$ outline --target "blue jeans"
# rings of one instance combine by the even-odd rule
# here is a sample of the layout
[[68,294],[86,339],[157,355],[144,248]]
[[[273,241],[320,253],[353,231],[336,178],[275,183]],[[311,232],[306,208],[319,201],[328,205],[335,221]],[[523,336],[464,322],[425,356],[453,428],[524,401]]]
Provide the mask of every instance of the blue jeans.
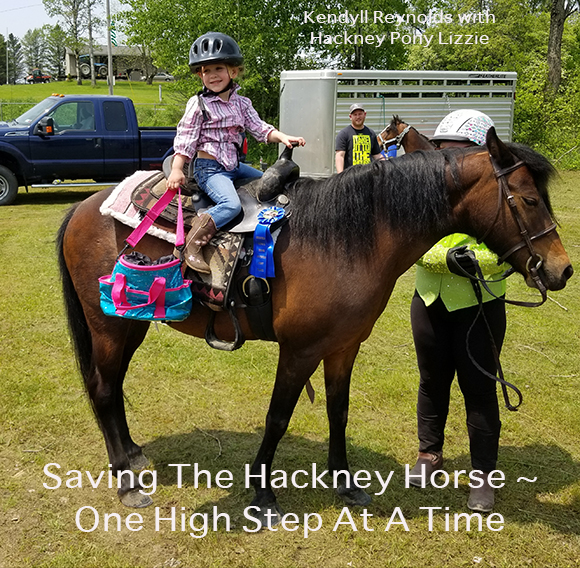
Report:
[[207,211],[212,218],[217,228],[220,228],[236,217],[241,212],[241,204],[236,190],[233,181],[237,179],[257,179],[262,177],[262,172],[243,163],[239,163],[235,169],[228,171],[216,160],[196,158],[194,165],[194,177],[200,188],[217,204]]

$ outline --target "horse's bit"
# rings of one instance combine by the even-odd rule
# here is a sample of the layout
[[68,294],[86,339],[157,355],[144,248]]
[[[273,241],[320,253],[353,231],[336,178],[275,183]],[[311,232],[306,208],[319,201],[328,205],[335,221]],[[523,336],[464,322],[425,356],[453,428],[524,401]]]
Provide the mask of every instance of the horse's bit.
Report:
[[405,129],[395,137],[387,140],[383,140],[381,133],[379,133],[378,137],[384,150],[387,150],[389,144],[395,143],[397,147],[397,151],[401,147],[402,141],[405,136],[409,131],[412,127],[408,124]]

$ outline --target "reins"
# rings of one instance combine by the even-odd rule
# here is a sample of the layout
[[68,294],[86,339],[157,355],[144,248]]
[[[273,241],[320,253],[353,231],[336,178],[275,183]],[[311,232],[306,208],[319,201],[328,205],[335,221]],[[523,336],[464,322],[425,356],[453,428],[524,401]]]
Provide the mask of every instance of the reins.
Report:
[[[513,267],[506,271],[498,279],[486,280],[475,257],[473,259],[475,274],[471,273],[458,263],[454,263],[457,273],[461,272],[463,276],[470,279],[479,305],[479,310],[467,333],[466,340],[466,347],[468,355],[475,367],[486,376],[501,384],[506,408],[511,411],[516,411],[523,401],[522,392],[514,385],[505,380],[496,343],[484,312],[481,285],[494,298],[508,304],[526,307],[536,307],[542,305],[547,299],[547,289],[540,277],[539,270],[543,264],[543,257],[534,250],[533,241],[546,235],[556,229],[556,223],[552,224],[535,235],[530,235],[518,209],[515,199],[505,177],[526,164],[521,160],[506,168],[500,168],[493,156],[488,154],[498,183],[498,204],[496,214],[492,223],[483,236],[478,239],[478,244],[482,242],[490,233],[498,219],[501,211],[502,197],[506,200],[509,206],[512,216],[518,227],[522,240],[503,254],[498,260],[499,266],[515,252],[526,246],[530,255],[525,268],[543,297],[540,302],[533,302],[509,300],[504,297],[499,297],[490,290],[488,283],[499,282],[505,279],[514,272]],[[471,353],[469,346],[469,338],[479,316],[483,318],[490,341],[495,362],[498,376],[491,374],[479,365]],[[509,398],[508,387],[516,393],[518,400],[517,404],[513,405]]]
[[[513,384],[505,380],[504,374],[501,365],[499,352],[488,321],[483,308],[483,301],[481,289],[479,281],[484,282],[484,286],[489,293],[489,290],[484,280],[479,263],[474,262],[479,278],[475,279],[470,279],[479,305],[478,312],[466,335],[466,350],[471,361],[478,370],[483,374],[501,384],[505,407],[510,411],[516,411],[523,402],[523,397],[521,391]],[[492,349],[492,353],[495,361],[498,376],[492,374],[479,365],[471,353],[469,346],[469,338],[479,316],[483,318]],[[512,406],[507,388],[511,388],[516,394],[518,398],[518,403]],[[492,294],[495,298],[503,299]]]

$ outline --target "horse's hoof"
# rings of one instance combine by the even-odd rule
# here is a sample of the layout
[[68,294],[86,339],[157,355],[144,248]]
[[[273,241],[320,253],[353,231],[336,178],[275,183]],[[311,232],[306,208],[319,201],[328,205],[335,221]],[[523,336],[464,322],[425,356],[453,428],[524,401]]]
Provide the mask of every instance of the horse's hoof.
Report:
[[251,516],[260,522],[263,529],[274,527],[280,523],[284,515],[284,513],[276,501],[263,506],[253,505],[260,510],[256,511],[252,510]]
[[134,489],[120,496],[121,503],[127,507],[136,508],[144,508],[150,506],[153,502],[152,498],[148,495],[144,495],[137,490],[138,489]]
[[135,471],[139,471],[144,469],[148,467],[150,463],[148,459],[143,453],[139,453],[133,457],[129,458],[130,464],[130,468]]
[[363,490],[359,488],[352,488],[340,487],[337,489],[337,493],[345,503],[349,506],[365,506],[371,503],[372,499],[370,495]]

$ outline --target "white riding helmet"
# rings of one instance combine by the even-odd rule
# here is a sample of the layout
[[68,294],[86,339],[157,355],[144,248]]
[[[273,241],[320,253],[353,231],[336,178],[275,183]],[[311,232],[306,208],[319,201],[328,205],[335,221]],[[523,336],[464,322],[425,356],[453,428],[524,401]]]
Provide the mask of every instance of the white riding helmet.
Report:
[[495,126],[493,120],[484,113],[470,109],[462,109],[450,113],[439,124],[431,140],[435,141],[440,140],[445,140],[467,142],[472,142],[478,145],[484,145],[486,141],[486,134],[490,127]]

